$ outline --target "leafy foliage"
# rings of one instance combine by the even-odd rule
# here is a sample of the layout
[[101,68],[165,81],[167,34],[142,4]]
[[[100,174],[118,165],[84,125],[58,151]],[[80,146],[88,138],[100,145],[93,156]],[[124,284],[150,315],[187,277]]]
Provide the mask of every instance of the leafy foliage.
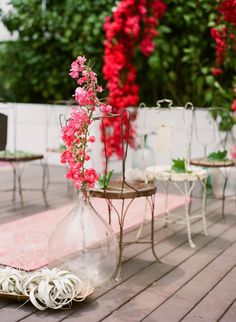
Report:
[[[73,84],[68,77],[67,73],[71,61],[76,57],[83,54],[96,63],[96,71],[100,77],[104,51],[103,43],[104,39],[103,25],[106,16],[110,16],[116,0],[60,0],[48,0],[46,10],[41,9],[42,0],[10,0],[13,10],[7,14],[2,14],[2,19],[9,31],[18,33],[19,39],[16,41],[0,43],[0,96],[7,100],[14,100],[24,102],[47,102],[68,99],[73,89]],[[150,57],[145,59],[139,52],[135,53],[134,63],[138,71],[138,81],[141,91],[141,100],[150,106],[154,105],[157,99],[170,98],[177,104],[183,105],[187,101],[191,101],[196,106],[223,106],[225,111],[217,114],[221,117],[220,130],[229,131],[235,123],[232,114],[231,107],[234,96],[233,89],[236,85],[236,66],[235,43],[236,27],[220,20],[217,9],[222,0],[164,0],[167,9],[158,26],[159,35],[156,40],[156,48]],[[227,44],[227,52],[221,67],[224,72],[214,76],[212,72],[216,59],[216,44],[211,35],[211,28],[222,29],[224,22],[230,30],[232,43]]]
[[46,10],[42,10],[42,0],[11,0],[10,2],[13,8],[8,14],[2,14],[2,21],[10,32],[16,32],[19,40],[0,43],[0,96],[7,100],[13,100],[21,102],[48,102],[69,99],[73,90],[73,83],[68,76],[68,72],[71,62],[79,55],[85,55],[96,63],[96,71],[101,76],[101,69],[103,53],[103,41],[104,37],[102,29],[105,18],[110,12],[115,0],[101,0],[97,1],[83,0],[60,0],[62,1],[51,0],[46,2]]
[[227,159],[227,151],[225,150],[223,151],[219,151],[210,153],[207,158],[208,160],[213,161],[219,162],[220,161],[226,161]]
[[[234,95],[233,88],[236,83],[236,62],[235,47],[230,46],[222,66],[223,73],[214,78],[212,71],[216,58],[216,45],[214,40],[211,35],[211,27],[217,27],[217,8],[221,1],[219,0],[190,0],[186,1],[182,0],[164,0],[167,5],[167,9],[158,26],[158,30],[160,34],[156,40],[156,48],[152,56],[146,61],[140,58],[138,59],[139,69],[139,81],[142,85],[141,90],[142,101],[147,102],[149,106],[155,103],[157,99],[168,98],[181,105],[190,100],[195,106],[220,106],[225,107],[226,111],[222,117],[222,130],[231,129],[233,120],[231,111],[230,111]],[[236,35],[236,28],[232,26],[231,30],[232,34]]]
[[177,158],[179,159],[172,159],[172,165],[171,170],[178,173],[185,173],[187,171],[185,161],[184,159]]
[[110,171],[109,171],[107,175],[103,174],[105,175],[100,175],[99,180],[98,178],[98,183],[101,189],[107,189],[109,187],[109,183],[113,173],[113,170],[112,170]]

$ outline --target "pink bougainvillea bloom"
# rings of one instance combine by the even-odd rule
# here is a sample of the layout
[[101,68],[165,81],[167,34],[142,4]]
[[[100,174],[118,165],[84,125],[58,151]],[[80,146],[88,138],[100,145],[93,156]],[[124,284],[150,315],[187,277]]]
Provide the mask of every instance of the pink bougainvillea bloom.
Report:
[[105,114],[111,113],[112,109],[112,106],[111,105],[107,105],[103,103],[100,105],[100,109],[102,113],[103,112]]
[[96,139],[95,136],[90,136],[89,141],[92,143],[94,143]]
[[235,99],[232,104],[231,109],[234,111],[236,111],[236,99]]
[[69,74],[72,78],[76,78],[79,77],[80,68],[79,67],[77,63],[78,62],[73,62],[71,65],[70,73]]
[[94,182],[98,180],[98,176],[96,172],[93,168],[89,168],[91,169],[85,169],[85,179],[87,183],[88,183],[90,188],[94,187]]
[[90,160],[88,146],[88,142],[95,143],[95,137],[89,135],[89,127],[93,119],[93,114],[95,110],[101,103],[97,95],[97,93],[102,91],[102,87],[97,84],[97,76],[86,63],[86,58],[83,56],[78,56],[76,60],[71,65],[70,74],[80,86],[76,88],[74,96],[76,102],[79,107],[77,106],[72,107],[69,120],[68,120],[66,125],[62,129],[62,138],[66,148],[61,155],[61,162],[67,164],[68,170],[66,174],[67,178],[73,181],[74,187],[77,189],[85,189],[93,186],[98,179],[98,176],[94,168],[86,169],[86,161]]
[[84,157],[85,162],[86,161],[89,161],[90,159],[90,157],[87,153]]
[[235,144],[232,148],[231,153],[231,157],[234,159],[236,159],[236,146]]
[[81,106],[85,106],[89,104],[90,104],[90,100],[88,92],[83,88],[81,87],[77,87],[75,91],[75,99],[77,103]]
[[213,76],[221,75],[223,72],[223,70],[219,68],[213,67],[212,68],[212,72]]
[[73,78],[77,78],[79,74],[77,71],[72,71],[68,74]]
[[103,90],[102,86],[97,86],[97,92],[101,93]]
[[84,65],[87,60],[84,56],[78,56],[76,61],[81,65]]

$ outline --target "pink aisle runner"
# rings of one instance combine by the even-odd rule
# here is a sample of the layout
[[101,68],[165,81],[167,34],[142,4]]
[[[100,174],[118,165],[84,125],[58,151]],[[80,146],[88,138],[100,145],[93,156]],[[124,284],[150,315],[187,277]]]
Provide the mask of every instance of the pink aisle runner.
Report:
[[[26,270],[34,270],[47,264],[47,245],[49,237],[57,224],[70,212],[74,205],[75,204],[70,204],[57,209],[53,209],[12,222],[0,225],[0,264],[14,267]],[[125,225],[125,231],[131,230],[139,225],[143,221],[145,206],[145,199],[141,198],[137,198],[132,204],[127,215]],[[107,220],[107,207],[104,200],[96,198],[92,200],[93,205],[100,215]],[[169,205],[171,205],[170,210],[178,207],[184,204],[184,198],[176,195],[169,195]],[[157,194],[156,199],[156,206],[155,215],[158,216],[164,212],[164,194]],[[116,218],[116,214],[113,214],[112,220],[113,228],[117,234],[119,231],[119,227]],[[147,219],[150,219],[150,210],[147,213]]]
[[9,164],[11,163],[5,162],[0,161],[0,171],[7,171],[12,169],[12,166]]

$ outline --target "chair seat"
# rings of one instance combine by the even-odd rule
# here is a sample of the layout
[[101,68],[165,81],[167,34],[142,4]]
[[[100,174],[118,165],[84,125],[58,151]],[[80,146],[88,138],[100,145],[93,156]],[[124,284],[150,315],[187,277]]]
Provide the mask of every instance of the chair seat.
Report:
[[96,188],[90,189],[90,193],[92,197],[102,198],[107,199],[130,199],[142,197],[146,197],[154,195],[156,192],[156,185],[153,183],[146,183],[139,181],[131,181],[126,183],[125,181],[123,191],[122,188],[122,182],[121,180],[117,181],[111,181],[109,187],[110,185],[110,187],[104,190],[105,189],[100,189]]
[[201,169],[197,167],[189,167],[187,172],[183,173],[173,172],[175,171],[171,170],[171,166],[153,166],[147,168],[147,174],[150,179],[155,179],[161,181],[190,181],[190,182],[202,180],[207,178],[207,171],[203,169]]
[[191,165],[206,167],[231,167],[235,165],[234,161],[233,160],[219,161],[213,161],[209,160],[206,158],[195,158],[197,159],[192,159],[190,162]]
[[0,156],[0,161],[7,162],[28,162],[37,160],[41,160],[45,157],[41,154],[29,154],[31,155],[14,156],[16,155],[8,156]]

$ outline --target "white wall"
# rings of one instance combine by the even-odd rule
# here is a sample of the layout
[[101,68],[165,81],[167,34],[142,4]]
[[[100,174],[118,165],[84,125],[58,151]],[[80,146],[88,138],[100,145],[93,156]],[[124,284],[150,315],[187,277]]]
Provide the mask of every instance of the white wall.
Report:
[[[8,142],[7,149],[11,150],[15,149],[44,154],[49,164],[60,165],[60,153],[47,152],[47,148],[52,149],[58,149],[61,142],[61,129],[58,116],[63,115],[68,119],[71,108],[67,106],[38,104],[28,104],[0,103],[0,113],[3,112],[9,115],[8,138]],[[170,151],[170,139],[167,131],[162,133],[159,137],[156,135],[150,135],[147,142],[154,155],[148,164],[163,164],[170,163],[171,158],[184,158],[184,153],[185,131],[184,124],[183,113],[179,111],[162,113],[162,115],[158,115],[154,110],[140,110],[137,117],[136,132],[136,137],[137,141],[141,138],[137,136],[144,132],[149,133],[154,132],[164,124],[172,124],[172,139],[173,145],[172,154]],[[206,111],[198,111],[198,126],[199,140],[203,143],[213,142],[209,147],[208,153],[220,149],[219,143],[220,139],[218,135],[214,136],[211,120],[207,115]],[[101,155],[101,150],[103,146],[100,140],[99,124],[97,122],[93,127],[91,133],[96,136],[96,142],[92,145],[90,165],[94,166],[97,171],[102,171],[103,165]],[[192,144],[192,157],[199,157],[203,155],[202,145],[196,139],[196,134],[194,130]],[[133,167],[134,163],[138,157],[137,152],[129,148],[129,153],[127,161],[127,168]],[[231,191],[235,191],[236,185],[236,168],[234,168],[231,174],[229,185],[231,187]],[[120,161],[113,160],[110,164],[110,169],[116,169],[121,167]],[[189,112],[186,117],[187,121],[191,120]],[[217,180],[221,178],[218,175]],[[162,147],[160,148],[160,141]]]
[[[14,147],[19,150],[25,150],[35,152],[45,153],[47,148],[53,149],[57,149],[61,142],[61,132],[59,120],[59,115],[64,115],[68,118],[71,109],[70,106],[38,104],[20,104],[10,103],[6,104],[0,103],[0,113],[4,108],[9,115],[8,140],[8,148],[14,151]],[[172,127],[172,137],[173,147],[171,152],[168,132],[159,133],[159,140],[157,135],[149,135],[147,143],[156,154],[154,162],[161,164],[168,162],[173,158],[183,158],[185,150],[185,130],[184,125],[183,112],[179,111],[162,113],[161,115],[154,111],[149,109],[140,111],[137,117],[137,134],[156,132],[158,127],[170,124]],[[208,151],[219,149],[216,145],[220,140],[217,132],[214,140],[212,124],[205,111],[200,111],[198,114],[198,128],[199,138],[202,143],[208,143],[212,141]],[[99,143],[100,133],[97,124],[93,129],[98,141],[93,146],[94,153],[93,154],[94,161],[99,167],[100,159],[101,143]],[[192,157],[198,157],[203,155],[203,147],[197,142],[194,130],[192,145]],[[49,152],[49,162],[57,163],[58,156]],[[190,121],[190,112],[187,115],[187,125]],[[133,152],[131,148],[129,155],[130,160],[132,157]],[[160,140],[164,147],[160,150]]]
[[[0,112],[7,113],[9,118],[8,131],[7,149],[12,150],[22,150],[37,153],[46,153],[47,148],[53,149],[57,149],[61,141],[60,138],[61,134],[60,129],[59,118],[60,114],[68,115],[70,109],[66,106],[35,104],[22,104],[8,103],[6,104],[0,103]],[[49,163],[59,164],[59,153],[47,153]]]

